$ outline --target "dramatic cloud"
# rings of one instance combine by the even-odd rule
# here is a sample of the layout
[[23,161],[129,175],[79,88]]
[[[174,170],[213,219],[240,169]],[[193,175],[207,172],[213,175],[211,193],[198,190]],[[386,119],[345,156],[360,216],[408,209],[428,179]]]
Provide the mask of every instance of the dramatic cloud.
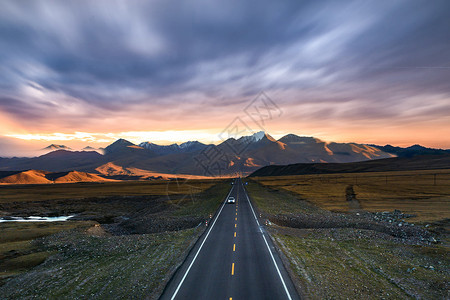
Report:
[[[0,135],[16,135],[62,132],[75,136],[75,132],[113,132],[183,130],[222,130],[263,89],[284,111],[283,117],[268,125],[267,131],[306,134],[316,134],[340,140],[366,137],[363,128],[373,133],[374,141],[383,143],[382,137],[395,128],[405,144],[414,141],[436,146],[450,147],[450,76],[450,2],[446,0],[352,1],[203,1],[37,1],[5,0],[0,5],[0,122],[4,119],[16,124],[0,129]],[[427,130],[420,130],[423,137],[413,132],[411,128],[429,128],[431,123],[439,140],[431,140]],[[384,142],[397,143],[394,137]]]

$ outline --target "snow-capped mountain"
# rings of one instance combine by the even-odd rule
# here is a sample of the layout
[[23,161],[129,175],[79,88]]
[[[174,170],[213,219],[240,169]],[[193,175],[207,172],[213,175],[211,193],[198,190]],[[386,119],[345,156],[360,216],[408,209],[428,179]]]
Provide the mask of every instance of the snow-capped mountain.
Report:
[[241,139],[247,142],[256,142],[261,140],[265,137],[268,136],[264,131],[260,131],[255,133],[250,136],[244,136],[239,139]]
[[197,141],[189,141],[179,144],[163,145],[159,145],[149,142],[144,142],[139,144],[140,147],[150,150],[154,152],[159,155],[166,155],[176,153],[188,153],[200,151],[208,146]]

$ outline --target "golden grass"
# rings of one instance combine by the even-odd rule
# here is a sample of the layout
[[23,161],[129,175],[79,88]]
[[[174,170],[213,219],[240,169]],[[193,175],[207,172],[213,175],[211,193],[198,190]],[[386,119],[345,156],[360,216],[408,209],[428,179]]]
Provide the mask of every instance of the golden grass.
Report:
[[217,180],[180,180],[178,181],[157,181],[145,182],[139,181],[96,183],[77,183],[65,184],[43,185],[16,185],[0,186],[0,203],[5,203],[13,201],[36,201],[62,199],[76,199],[92,197],[121,196],[149,195],[188,194],[199,193],[217,183]]
[[398,209],[405,213],[414,214],[418,216],[412,220],[418,222],[428,222],[450,218],[450,170],[428,170],[424,171],[404,171],[336,174],[260,177],[253,178],[259,182],[274,189],[281,188],[296,193],[306,200],[328,210],[345,212],[350,210],[345,193],[347,186],[353,185],[356,196],[359,201],[361,209],[369,211],[390,211]]

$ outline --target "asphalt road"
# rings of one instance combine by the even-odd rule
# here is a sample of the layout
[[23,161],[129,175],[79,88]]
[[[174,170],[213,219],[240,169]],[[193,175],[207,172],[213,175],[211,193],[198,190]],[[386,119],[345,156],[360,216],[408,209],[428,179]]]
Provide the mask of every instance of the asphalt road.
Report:
[[183,264],[175,274],[162,294],[161,299],[206,299],[210,300],[221,299],[227,300],[252,299],[299,299],[295,289],[268,235],[260,225],[243,185],[241,179],[236,179],[229,193],[237,200],[235,204],[222,204],[206,231],[196,244]]

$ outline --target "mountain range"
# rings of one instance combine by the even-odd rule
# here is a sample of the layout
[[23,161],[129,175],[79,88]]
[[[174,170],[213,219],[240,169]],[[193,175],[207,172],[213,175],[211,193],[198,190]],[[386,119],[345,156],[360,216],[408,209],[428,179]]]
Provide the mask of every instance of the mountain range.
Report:
[[284,165],[278,165],[266,166],[257,170],[250,175],[250,177],[273,176],[290,176],[295,175],[318,174],[349,173],[374,172],[403,171],[450,169],[450,153],[445,154],[419,155],[411,157],[398,157],[358,162],[344,163],[330,163],[326,164],[312,163],[304,163]]
[[[342,143],[326,142],[313,137],[306,137],[289,134],[277,140],[268,134],[261,131],[249,136],[244,136],[238,139],[230,138],[217,145],[211,144],[206,144],[196,141],[189,141],[181,144],[159,145],[149,142],[144,142],[137,145],[123,139],[118,140],[103,149],[102,154],[87,148],[83,151],[68,151],[63,145],[50,145],[64,148],[34,158],[0,158],[0,171],[11,171],[37,169],[55,172],[65,172],[74,170],[101,174],[110,178],[164,178],[179,174],[203,176],[230,176],[238,173],[246,175],[262,167],[270,165],[285,165],[299,163],[345,163],[386,158],[405,155],[412,155],[415,150],[423,152],[428,148],[414,146],[410,149],[389,146],[381,146],[351,143]],[[402,152],[401,149],[409,149]]]
[[450,154],[450,149],[437,149],[424,147],[416,144],[405,148],[393,146],[391,145],[380,146],[374,145],[369,145],[389,153],[394,154],[399,157],[412,157],[420,155],[433,155]]

